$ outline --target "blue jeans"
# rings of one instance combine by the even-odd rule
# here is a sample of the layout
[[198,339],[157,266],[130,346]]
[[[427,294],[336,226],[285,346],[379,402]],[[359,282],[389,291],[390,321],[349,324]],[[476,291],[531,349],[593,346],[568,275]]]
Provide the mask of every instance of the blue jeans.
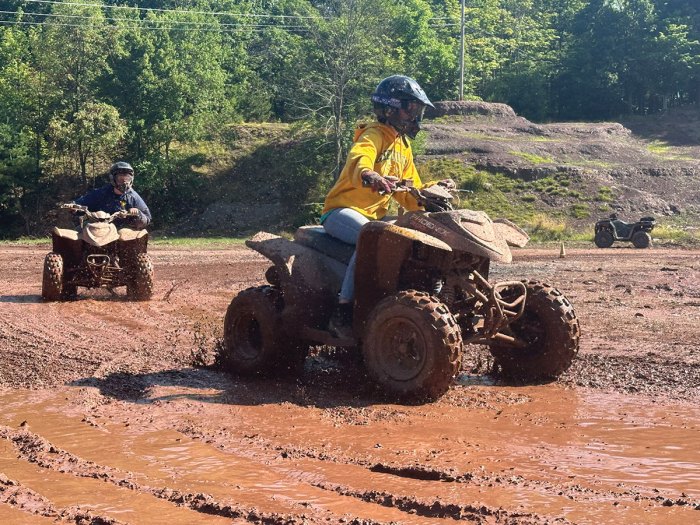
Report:
[[[323,227],[328,234],[348,244],[356,245],[361,228],[370,220],[363,215],[351,208],[336,208],[330,212],[323,223]],[[339,295],[339,303],[349,303],[353,301],[354,297],[354,280],[356,261],[356,250],[349,261],[342,285]]]

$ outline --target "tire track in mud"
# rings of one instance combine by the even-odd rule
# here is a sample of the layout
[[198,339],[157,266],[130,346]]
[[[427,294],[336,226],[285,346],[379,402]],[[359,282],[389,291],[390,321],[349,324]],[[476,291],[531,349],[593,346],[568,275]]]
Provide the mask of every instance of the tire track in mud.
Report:
[[[421,481],[432,481],[480,487],[497,487],[525,489],[555,497],[561,497],[584,504],[604,501],[620,503],[625,502],[637,504],[644,502],[660,507],[685,507],[700,511],[700,501],[686,496],[676,497],[664,494],[658,489],[643,491],[632,488],[620,491],[600,490],[576,484],[567,485],[529,479],[519,475],[491,474],[481,471],[456,473],[453,469],[440,469],[419,465],[397,466],[378,463],[297,448],[276,447],[275,451],[284,459],[305,458],[342,465],[354,465],[365,469],[369,472],[387,474],[400,478]],[[413,511],[425,516],[461,519],[470,515],[482,515],[503,518],[526,517],[534,523],[547,522],[553,518],[508,511],[502,508],[494,509],[484,505],[459,505],[445,504],[439,501],[425,502],[385,492],[354,490],[345,486],[320,483],[318,487],[353,496],[366,501],[376,501],[385,506],[394,505],[401,510],[409,512]],[[206,439],[209,443],[214,436],[206,438],[200,433],[199,439]],[[570,523],[563,518],[556,518],[558,523]]]
[[345,496],[352,496],[365,501],[370,501],[380,505],[394,507],[409,513],[427,517],[442,518],[449,518],[454,520],[467,521],[478,524],[496,523],[506,525],[546,524],[553,523],[565,525],[571,525],[570,521],[563,518],[545,518],[533,513],[524,513],[510,512],[501,508],[494,509],[484,505],[477,506],[466,504],[445,503],[438,501],[423,501],[411,497],[397,496],[389,492],[381,491],[357,491],[345,486],[326,483],[316,485],[327,490],[331,490]]
[[[14,430],[5,426],[0,426],[0,438],[7,440],[12,444],[20,459],[45,469],[77,477],[97,479],[115,486],[161,499],[180,507],[184,507],[201,514],[266,525],[284,525],[339,522],[349,525],[381,525],[386,522],[363,518],[349,518],[331,515],[326,511],[316,510],[310,507],[303,514],[289,515],[266,512],[233,503],[217,501],[212,495],[204,493],[192,493],[166,487],[155,487],[135,482],[131,473],[89,461],[56,447],[40,436],[27,430]],[[92,525],[121,525],[125,522],[99,515],[92,511],[70,508],[64,509],[58,508],[43,496],[0,473],[0,501],[22,509],[30,507],[22,501],[31,502],[31,513],[43,516],[54,517]]]
[[[475,489],[514,489],[520,492],[524,489],[533,493],[544,494],[551,499],[564,499],[568,506],[576,501],[581,507],[604,504],[616,506],[622,503],[638,506],[645,503],[658,509],[675,506],[700,510],[700,502],[686,497],[674,498],[660,493],[644,495],[640,492],[632,489],[617,492],[592,489],[578,484],[564,485],[537,480],[530,480],[518,475],[489,474],[482,471],[457,474],[453,469],[442,470],[418,465],[394,466],[297,448],[277,446],[257,436],[249,436],[247,443],[236,446],[229,436],[223,442],[216,434],[188,429],[178,429],[192,438],[214,445],[220,450],[234,451],[247,450],[248,455],[265,456],[264,463],[271,461],[269,454],[286,460],[309,459],[320,462],[322,472],[324,463],[358,466],[370,473],[386,474],[409,480],[428,481],[469,486]],[[396,509],[405,513],[426,518],[450,519],[482,524],[497,523],[501,524],[540,525],[555,523],[566,524],[575,523],[563,517],[520,511],[501,506],[494,506],[481,503],[451,503],[443,501],[440,495],[431,500],[379,489],[358,489],[347,484],[328,481],[315,481],[308,473],[312,470],[290,465],[289,475],[306,482],[318,488],[362,501]],[[374,482],[376,486],[391,486],[391,482],[386,483]],[[443,492],[451,492],[447,487]]]
[[129,525],[124,522],[98,515],[93,512],[72,507],[66,508],[58,508],[45,497],[0,473],[0,503],[7,504],[29,514],[66,521],[73,521],[82,525]]

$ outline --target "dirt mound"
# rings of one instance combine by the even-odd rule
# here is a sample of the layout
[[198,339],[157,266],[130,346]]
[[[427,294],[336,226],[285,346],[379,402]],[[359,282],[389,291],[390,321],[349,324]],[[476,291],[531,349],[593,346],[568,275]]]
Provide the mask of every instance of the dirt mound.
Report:
[[451,115],[478,115],[502,118],[517,118],[515,111],[510,106],[500,103],[490,103],[478,101],[439,101],[434,104],[435,108],[426,108],[426,118],[436,118]]

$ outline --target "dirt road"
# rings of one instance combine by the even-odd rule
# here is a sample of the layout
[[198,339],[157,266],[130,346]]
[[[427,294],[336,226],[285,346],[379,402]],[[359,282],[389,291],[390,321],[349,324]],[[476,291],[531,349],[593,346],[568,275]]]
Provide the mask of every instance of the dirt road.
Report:
[[313,354],[299,380],[241,380],[195,363],[212,363],[226,306],[238,290],[262,283],[266,262],[242,246],[219,250],[151,249],[158,277],[154,301],[133,304],[103,291],[83,292],[75,302],[43,304],[40,299],[41,264],[48,247],[2,246],[0,256],[0,524],[90,523],[94,524],[343,523],[350,524],[427,523],[540,524],[696,524],[700,516],[700,251],[658,249],[571,250],[561,259],[558,249],[516,251],[513,265],[493,268],[493,279],[528,277],[551,281],[569,296],[582,323],[581,353],[571,370],[556,383],[528,386],[500,385],[488,375],[488,355],[482,348],[468,348],[464,371],[446,396],[431,405],[404,406],[387,403],[365,381],[354,357],[321,348]]

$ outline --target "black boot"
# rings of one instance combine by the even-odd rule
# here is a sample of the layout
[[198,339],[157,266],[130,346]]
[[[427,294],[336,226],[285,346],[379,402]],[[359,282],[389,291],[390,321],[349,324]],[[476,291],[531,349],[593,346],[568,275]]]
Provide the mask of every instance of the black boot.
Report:
[[342,339],[348,339],[353,338],[352,327],[352,319],[353,307],[352,303],[340,303],[336,305],[328,324],[328,331],[332,333],[335,337]]

